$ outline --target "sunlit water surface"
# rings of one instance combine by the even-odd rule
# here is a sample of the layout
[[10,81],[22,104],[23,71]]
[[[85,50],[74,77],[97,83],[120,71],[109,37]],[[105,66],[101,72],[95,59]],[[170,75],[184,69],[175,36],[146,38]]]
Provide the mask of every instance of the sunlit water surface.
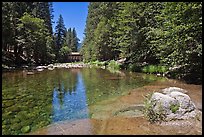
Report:
[[45,70],[41,72],[37,72],[33,75],[27,75],[26,71],[3,72],[2,76],[2,134],[22,134],[30,132],[46,126],[53,123],[66,120],[71,121],[79,119],[90,118],[92,113],[89,112],[89,107],[101,101],[112,98],[127,94],[129,90],[146,85],[154,81],[163,79],[151,75],[147,75],[143,74],[126,72],[120,73],[112,73],[106,70],[101,69],[87,68],[82,69],[63,69]]

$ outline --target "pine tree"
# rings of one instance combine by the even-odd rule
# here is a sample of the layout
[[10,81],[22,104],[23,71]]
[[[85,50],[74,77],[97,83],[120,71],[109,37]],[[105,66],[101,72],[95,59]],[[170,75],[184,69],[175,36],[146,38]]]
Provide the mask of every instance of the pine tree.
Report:
[[71,38],[72,32],[71,28],[69,28],[66,35],[66,42],[69,48],[71,49]]
[[79,39],[78,40],[77,35],[74,27],[73,30],[71,34],[71,49],[73,52],[77,52],[77,48]]
[[[3,47],[2,45],[3,51],[3,62],[5,63],[6,56],[10,55],[9,60],[12,60],[15,65],[19,66],[23,64],[26,60],[30,63],[43,63],[50,62],[54,56],[52,48],[53,43],[52,32],[49,30],[52,30],[52,23],[51,25],[52,17],[49,5],[47,2],[3,2],[2,9],[3,14],[2,18],[3,34],[2,41]],[[28,20],[33,21],[33,24]],[[30,54],[29,57],[26,53]],[[37,42],[36,39],[40,39]]]
[[84,57],[86,61],[97,60],[96,56],[97,56],[95,51],[96,49],[93,39],[94,39],[94,30],[96,29],[101,17],[102,17],[101,12],[101,11],[100,7],[102,3],[100,2],[90,2],[88,9],[88,14],[86,22],[85,32],[85,36],[86,36],[83,43],[82,48],[83,46],[82,53],[83,55],[84,53]]
[[60,58],[59,57],[59,52],[62,47],[63,43],[64,45],[66,34],[66,30],[63,19],[62,15],[60,14],[59,18],[57,22],[57,24],[55,28],[55,32],[56,38],[55,36],[56,40],[55,38],[56,42],[56,50],[55,48],[56,52],[56,59]]

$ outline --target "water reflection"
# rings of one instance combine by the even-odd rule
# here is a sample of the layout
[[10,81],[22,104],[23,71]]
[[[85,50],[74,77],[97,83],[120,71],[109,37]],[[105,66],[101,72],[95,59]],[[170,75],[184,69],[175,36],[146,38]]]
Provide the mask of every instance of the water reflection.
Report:
[[55,69],[51,71],[47,70],[37,73],[33,75],[27,75],[24,77],[24,72],[20,71],[10,72],[2,74],[2,134],[21,134],[24,127],[29,126],[31,131],[35,131],[36,129],[44,127],[52,123],[60,121],[69,120],[67,121],[88,118],[94,118],[99,115],[104,117],[104,107],[95,107],[98,109],[92,109],[96,106],[102,102],[106,100],[112,99],[122,95],[127,94],[130,90],[147,84],[159,79],[159,78],[152,76],[152,78],[146,75],[142,74],[125,73],[122,75],[110,73],[109,71],[101,69],[87,68],[82,69]]
[[53,107],[53,111],[52,122],[54,122],[66,120],[74,120],[88,117],[88,112],[86,96],[86,88],[85,88],[81,73],[82,72],[78,71],[76,77],[76,82],[75,86],[71,85],[71,86],[71,88],[65,88],[65,86],[70,87],[70,85],[68,84],[72,84],[73,83],[64,83],[68,85],[65,85],[64,86],[63,82],[59,82],[58,86],[54,88],[53,93],[53,99],[52,103]]

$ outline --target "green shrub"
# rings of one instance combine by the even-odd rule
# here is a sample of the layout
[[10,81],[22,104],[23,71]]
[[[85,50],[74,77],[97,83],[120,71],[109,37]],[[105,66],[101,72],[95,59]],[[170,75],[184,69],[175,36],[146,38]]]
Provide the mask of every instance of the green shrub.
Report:
[[142,68],[142,72],[147,73],[148,71],[148,67],[146,66]]
[[166,66],[157,65],[159,66],[153,65],[147,65],[149,66],[145,66],[142,68],[142,72],[147,73],[163,73],[167,71],[168,70]]
[[104,66],[105,64],[105,62],[101,62],[97,60],[95,61],[90,62],[91,65],[98,67]]
[[120,68],[120,64],[113,60],[111,60],[108,64],[108,69],[119,70]]
[[155,73],[157,71],[157,67],[153,65],[149,65],[148,70],[149,73]]
[[157,67],[157,72],[162,73],[166,72],[168,70],[166,66],[160,66],[162,65],[158,66]]

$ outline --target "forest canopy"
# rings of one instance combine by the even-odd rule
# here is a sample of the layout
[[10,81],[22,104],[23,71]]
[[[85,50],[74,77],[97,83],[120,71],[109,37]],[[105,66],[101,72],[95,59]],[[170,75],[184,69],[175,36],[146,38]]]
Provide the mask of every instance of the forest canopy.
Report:
[[[53,9],[52,2],[2,2],[2,61],[3,65],[10,66],[14,66],[18,67],[24,65],[34,65],[47,64],[55,62],[65,62],[65,56],[71,52],[76,51],[78,44],[78,40],[75,28],[70,32],[65,28],[62,16],[60,14],[54,33],[52,28],[53,20]],[[66,41],[71,40],[71,43]]]
[[[126,60],[122,68],[136,71],[140,68],[145,67],[140,64],[162,66],[169,68],[177,68],[177,73],[174,77],[201,81],[202,75],[202,2],[90,2],[88,8],[88,14],[84,31],[85,37],[82,44],[81,52],[84,62],[120,60],[121,59]],[[62,15],[59,16],[54,33],[52,28],[53,12],[52,2],[2,2],[2,67],[7,66],[38,65],[59,62],[66,62],[66,58],[69,53],[78,51],[77,49],[79,38],[78,40],[75,28],[67,28],[65,27]]]
[[202,2],[91,2],[89,6],[85,32],[85,38],[81,51],[84,56],[85,61],[97,61],[126,59],[126,63],[125,68],[133,70],[137,68],[142,64],[167,66],[169,68],[180,68],[178,77],[182,77],[188,79],[193,76],[196,79],[201,79],[202,69]]

